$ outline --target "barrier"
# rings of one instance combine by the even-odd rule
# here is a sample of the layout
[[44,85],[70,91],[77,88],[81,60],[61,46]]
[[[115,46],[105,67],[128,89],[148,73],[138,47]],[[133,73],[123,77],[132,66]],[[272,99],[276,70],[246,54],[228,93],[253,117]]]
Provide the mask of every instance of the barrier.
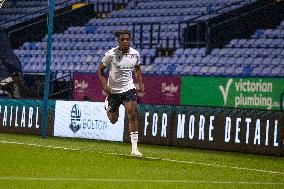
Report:
[[123,141],[124,124],[124,120],[125,110],[123,106],[120,106],[119,113],[120,115],[118,120],[115,125],[111,124],[107,116],[105,111],[103,102],[65,101],[61,101],[56,101],[55,111],[54,132],[54,136],[80,138],[94,139],[116,141]]
[[[39,135],[41,134],[43,114],[42,115],[43,109],[43,102],[39,100],[29,100],[7,99],[0,99],[0,132],[17,133],[30,134],[34,134]],[[47,135],[53,135],[54,109],[55,101],[51,100],[49,101],[48,116],[47,114],[48,123],[46,131]]]
[[[216,108],[200,107],[178,106],[154,105],[138,105],[139,119],[139,143],[162,145],[167,145],[219,150],[231,151],[282,156],[284,155],[284,150],[283,146],[284,140],[284,113],[282,112],[255,110],[234,109]],[[128,124],[126,119],[125,128],[124,140],[130,142],[127,129]]]
[[[138,111],[139,133],[139,143],[162,145],[190,147],[204,149],[220,150],[272,155],[280,156],[284,156],[284,112],[278,111],[258,110],[254,110],[230,108],[218,108],[164,105],[152,105],[138,104]],[[59,101],[49,101],[48,112],[48,120],[47,135],[51,135],[63,137],[83,138],[116,141],[123,141],[130,142],[127,117],[125,115],[125,110],[122,105],[119,110],[120,116],[118,121],[114,126],[109,122],[102,102],[70,101]],[[42,121],[43,103],[39,100],[30,100],[0,99],[0,132],[32,134],[41,135]]]

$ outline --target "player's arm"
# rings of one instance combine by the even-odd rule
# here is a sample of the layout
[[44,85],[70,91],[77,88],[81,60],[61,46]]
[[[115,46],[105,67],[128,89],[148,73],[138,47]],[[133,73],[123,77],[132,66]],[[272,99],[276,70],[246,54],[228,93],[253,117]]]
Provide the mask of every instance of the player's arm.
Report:
[[98,75],[103,87],[103,90],[107,93],[105,94],[109,94],[110,92],[110,87],[108,86],[106,78],[104,74],[104,69],[105,71],[106,67],[103,63],[100,63],[98,69]]
[[135,78],[139,85],[139,92],[140,90],[143,94],[144,90],[144,86],[142,72],[139,64],[137,65],[136,66],[135,64],[134,71]]

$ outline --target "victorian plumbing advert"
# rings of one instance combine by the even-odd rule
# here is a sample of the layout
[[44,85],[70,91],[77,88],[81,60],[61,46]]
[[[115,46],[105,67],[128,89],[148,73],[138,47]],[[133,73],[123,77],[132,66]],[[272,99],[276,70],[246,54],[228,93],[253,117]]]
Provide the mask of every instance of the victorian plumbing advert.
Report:
[[184,77],[182,80],[182,85],[181,104],[186,105],[208,106],[221,107],[247,108],[273,110],[280,110],[280,99],[281,95],[284,91],[284,79],[278,78],[229,78],[207,77],[202,78],[200,77]]

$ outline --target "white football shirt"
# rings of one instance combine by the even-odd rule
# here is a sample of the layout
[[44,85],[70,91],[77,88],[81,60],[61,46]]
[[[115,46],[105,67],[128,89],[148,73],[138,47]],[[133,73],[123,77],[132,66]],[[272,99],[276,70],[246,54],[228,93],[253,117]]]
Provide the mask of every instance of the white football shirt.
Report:
[[140,55],[138,51],[130,47],[129,52],[125,54],[121,50],[120,51],[118,46],[116,47],[111,49],[106,53],[105,54],[102,60],[103,65],[109,68],[109,72],[108,85],[109,85],[111,89],[111,93],[122,93],[127,91],[131,89],[135,89],[135,86],[133,82],[132,73],[134,70],[135,65],[139,65],[140,63]]

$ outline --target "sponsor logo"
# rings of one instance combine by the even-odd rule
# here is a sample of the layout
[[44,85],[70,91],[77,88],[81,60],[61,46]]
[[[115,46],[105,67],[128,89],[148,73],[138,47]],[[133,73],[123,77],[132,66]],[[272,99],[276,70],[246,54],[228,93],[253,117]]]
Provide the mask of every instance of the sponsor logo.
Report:
[[241,79],[239,81],[235,82],[235,91],[239,93],[240,94],[235,96],[235,101],[234,106],[237,107],[246,106],[250,106],[265,107],[270,110],[273,107],[271,106],[275,106],[279,107],[279,106],[278,102],[273,102],[273,100],[270,94],[272,94],[273,90],[273,84],[270,82],[264,82],[260,79],[256,81],[250,81],[249,79],[245,80]]
[[94,102],[58,101],[56,102],[55,113],[54,136],[72,137],[79,138],[99,139],[106,140],[123,141],[124,121],[124,113],[125,109],[121,106],[119,109],[119,113],[120,115],[114,127],[110,122],[105,111],[103,102]]
[[76,104],[72,107],[70,117],[70,123],[69,128],[74,132],[72,133],[76,133],[80,130],[88,130],[93,132],[96,130],[106,130],[108,126],[108,124],[106,120],[100,119],[92,119],[93,117],[97,117],[96,114],[102,111],[100,110],[101,109],[97,110],[99,108],[92,109],[94,110],[87,109],[81,110],[80,106],[77,104]]
[[69,126],[69,127],[75,134],[81,127],[81,112],[80,108],[78,104],[75,104],[72,108],[71,110],[70,121],[71,122]]
[[[219,85],[219,89],[222,95],[224,103],[225,106],[234,104],[234,107],[267,107],[265,108],[269,110],[273,107],[279,107],[280,104],[276,101],[273,102],[271,95],[273,92],[273,83],[269,82],[263,82],[262,79],[256,80],[245,79],[241,79],[237,80],[229,79],[226,84],[225,86]],[[231,86],[233,86],[233,90],[232,91]],[[232,94],[234,95],[229,95]]]
[[175,92],[176,94],[178,90],[178,86],[176,86],[172,83],[168,85],[166,83],[162,83],[162,93],[163,93],[167,96],[171,97],[175,95]]
[[233,79],[229,79],[227,83],[225,88],[221,85],[219,85],[219,88],[221,92],[223,97],[225,107],[227,104],[227,100],[229,92],[230,87],[233,81]]
[[80,80],[75,80],[74,87],[74,89],[84,90],[88,88],[88,82],[87,82],[84,80],[78,81]]

